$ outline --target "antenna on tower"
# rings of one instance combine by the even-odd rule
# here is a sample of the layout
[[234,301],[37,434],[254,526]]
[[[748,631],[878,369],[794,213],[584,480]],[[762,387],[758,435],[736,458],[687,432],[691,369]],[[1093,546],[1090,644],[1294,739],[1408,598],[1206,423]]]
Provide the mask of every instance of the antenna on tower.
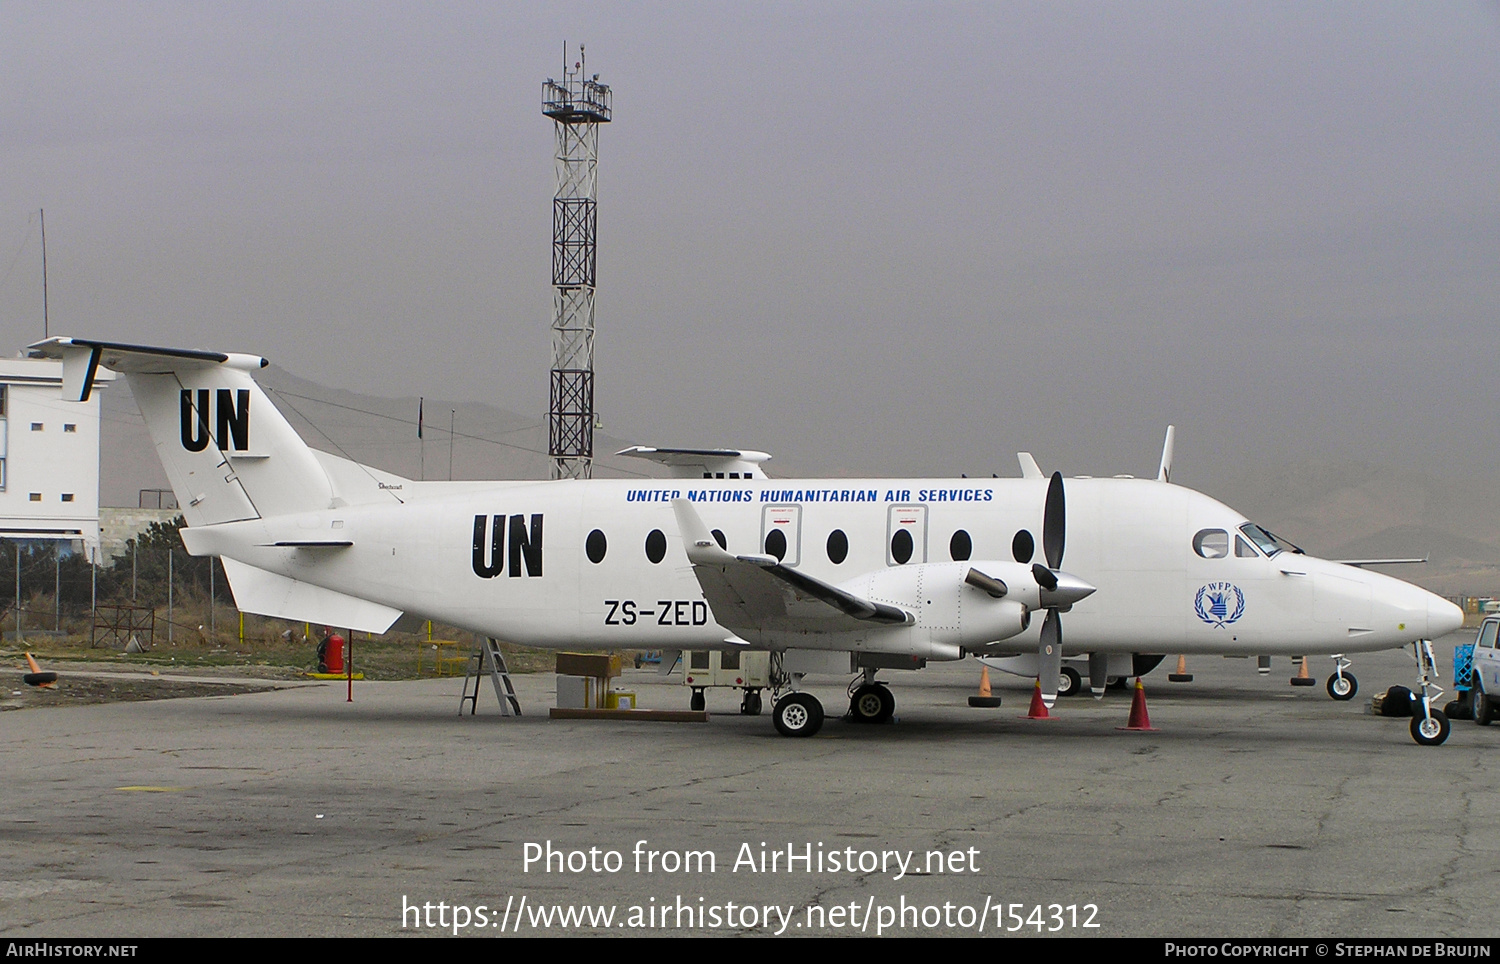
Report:
[[578,59],[570,70],[564,42],[562,82],[549,78],[543,85],[543,114],[554,120],[556,140],[555,165],[557,188],[553,204],[552,284],[554,288],[553,355],[549,394],[549,448],[553,478],[590,478],[592,473],[593,431],[595,426],[593,348],[596,265],[596,175],[599,125],[611,121],[611,88],[586,74],[584,46],[580,43]]

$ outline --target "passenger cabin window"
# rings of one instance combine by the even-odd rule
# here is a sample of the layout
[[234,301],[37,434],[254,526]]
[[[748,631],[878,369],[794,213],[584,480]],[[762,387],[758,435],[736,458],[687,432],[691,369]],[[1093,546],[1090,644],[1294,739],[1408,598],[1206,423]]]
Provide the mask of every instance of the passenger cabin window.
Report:
[[65,423],[62,430],[66,433],[76,433],[77,427],[75,423]]
[[1227,557],[1229,549],[1229,537],[1227,531],[1222,529],[1202,529],[1193,537],[1193,549],[1201,557],[1208,559],[1217,559]]
[[34,432],[42,431],[44,423],[38,422],[31,422],[30,425],[30,430]]

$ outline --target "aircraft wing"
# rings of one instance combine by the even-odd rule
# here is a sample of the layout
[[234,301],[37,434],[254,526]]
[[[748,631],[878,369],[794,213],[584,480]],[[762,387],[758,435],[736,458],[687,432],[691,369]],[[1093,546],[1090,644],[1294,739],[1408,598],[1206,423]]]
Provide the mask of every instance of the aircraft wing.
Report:
[[784,565],[772,556],[730,554],[719,546],[688,500],[676,499],[673,506],[692,568],[717,622],[741,635],[768,632],[835,633],[914,623],[914,616],[898,607],[867,600]]

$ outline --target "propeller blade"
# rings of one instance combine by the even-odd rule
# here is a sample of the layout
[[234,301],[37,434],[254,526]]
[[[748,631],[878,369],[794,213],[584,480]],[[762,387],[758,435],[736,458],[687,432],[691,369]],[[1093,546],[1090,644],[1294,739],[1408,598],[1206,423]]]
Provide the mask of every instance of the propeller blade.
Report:
[[1093,697],[1098,701],[1103,698],[1107,685],[1108,655],[1101,653],[1091,653],[1089,657],[1089,666],[1090,684]]
[[1043,545],[1047,568],[1058,569],[1062,566],[1065,544],[1066,516],[1063,478],[1060,472],[1054,472],[1051,477],[1045,502],[1043,526]]
[[1038,667],[1043,703],[1050,709],[1056,700],[1061,668],[1062,636],[1060,617],[1055,609],[1049,609],[1042,627],[1038,655]]

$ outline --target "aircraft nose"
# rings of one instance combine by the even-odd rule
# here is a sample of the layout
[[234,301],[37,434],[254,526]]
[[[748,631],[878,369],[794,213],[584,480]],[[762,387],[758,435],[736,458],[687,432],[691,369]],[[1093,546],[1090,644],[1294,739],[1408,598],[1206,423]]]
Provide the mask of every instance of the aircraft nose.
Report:
[[1429,593],[1428,604],[1428,630],[1429,638],[1434,639],[1458,630],[1463,626],[1464,615],[1460,607],[1447,600]]

